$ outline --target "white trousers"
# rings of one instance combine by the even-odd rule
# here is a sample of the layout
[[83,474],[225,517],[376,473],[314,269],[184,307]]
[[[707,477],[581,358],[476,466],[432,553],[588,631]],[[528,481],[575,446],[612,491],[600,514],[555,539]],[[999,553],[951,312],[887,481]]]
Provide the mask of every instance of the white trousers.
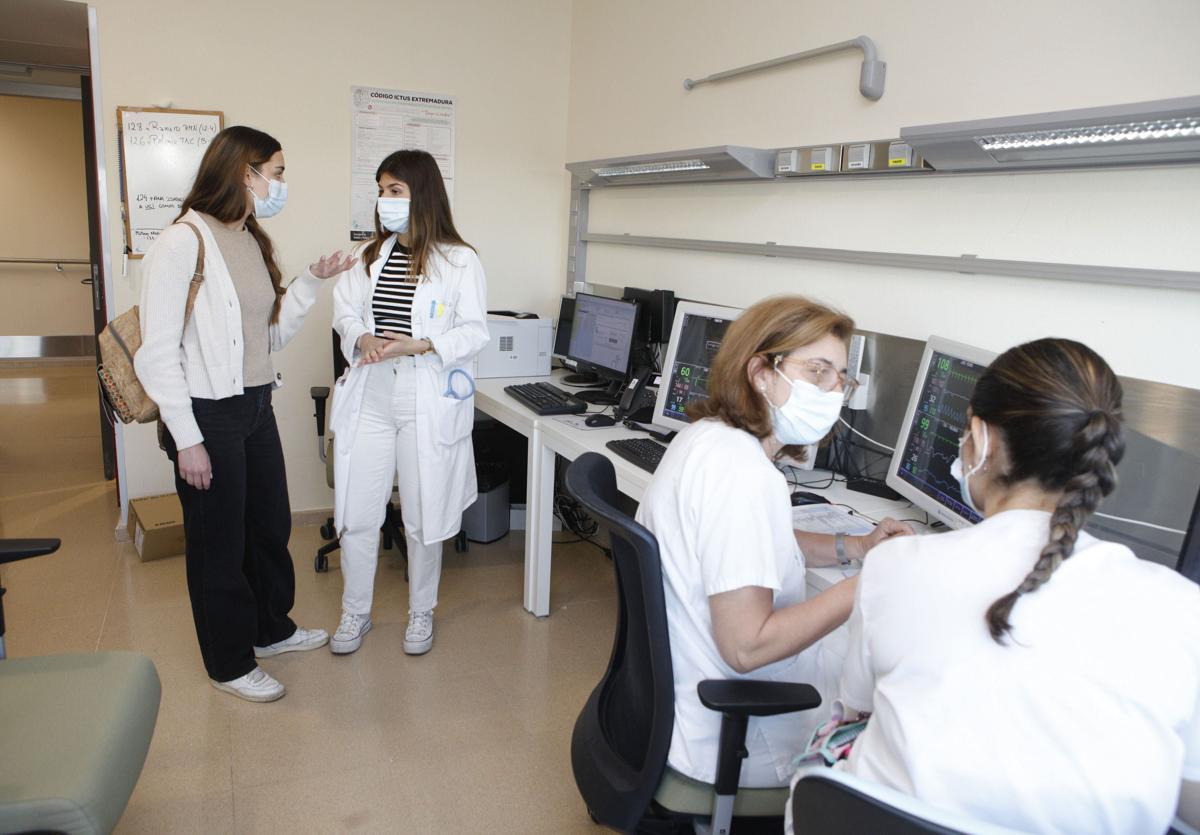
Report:
[[354,614],[370,614],[378,557],[380,532],[394,483],[398,483],[408,556],[409,608],[417,612],[436,607],[442,560],[442,542],[426,545],[422,542],[416,424],[416,372],[412,358],[399,358],[370,366],[355,441],[350,453],[349,482],[340,544],[343,581],[343,611]]

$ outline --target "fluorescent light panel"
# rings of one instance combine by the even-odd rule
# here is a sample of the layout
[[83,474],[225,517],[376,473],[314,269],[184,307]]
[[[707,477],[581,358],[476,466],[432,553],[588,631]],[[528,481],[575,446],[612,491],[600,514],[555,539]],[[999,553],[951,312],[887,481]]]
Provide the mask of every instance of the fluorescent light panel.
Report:
[[706,170],[711,167],[700,159],[687,159],[683,160],[646,163],[640,163],[592,168],[593,173],[601,177],[631,176]]
[[1111,124],[1072,128],[1003,134],[975,137],[977,144],[985,151],[1083,146],[1130,142],[1147,142],[1200,137],[1200,116],[1192,116],[1169,119]]

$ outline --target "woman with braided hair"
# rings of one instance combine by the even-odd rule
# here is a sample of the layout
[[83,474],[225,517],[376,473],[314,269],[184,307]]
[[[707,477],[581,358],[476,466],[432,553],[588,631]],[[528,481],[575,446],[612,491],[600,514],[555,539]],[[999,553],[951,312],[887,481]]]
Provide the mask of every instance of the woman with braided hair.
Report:
[[1094,538],[1081,529],[1113,487],[1124,448],[1120,382],[1102,358],[1083,344],[1061,339],[1044,339],[1014,347],[997,358],[977,383],[956,467],[964,497],[985,519],[972,528],[936,536],[898,537],[879,544],[863,567],[850,622],[850,651],[842,673],[841,697],[847,708],[873,713],[843,766],[854,773],[916,796],[937,807],[1026,832],[1163,833],[1176,812],[1194,826],[1200,805],[1200,588],[1167,568],[1137,559],[1127,547]]

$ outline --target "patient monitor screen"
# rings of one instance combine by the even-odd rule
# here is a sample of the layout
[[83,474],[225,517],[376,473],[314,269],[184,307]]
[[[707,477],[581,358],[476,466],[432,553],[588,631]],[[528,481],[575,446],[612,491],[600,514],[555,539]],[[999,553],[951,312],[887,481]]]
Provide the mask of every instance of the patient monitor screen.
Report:
[[686,313],[681,326],[677,344],[673,349],[673,360],[666,383],[669,387],[663,411],[664,416],[686,421],[685,409],[692,401],[707,398],[707,383],[711,367],[731,319]]
[[954,513],[972,523],[980,521],[981,517],[964,504],[957,480],[950,474],[950,466],[959,453],[959,440],[965,433],[968,405],[976,383],[986,370],[986,366],[933,350],[927,369],[923,369],[924,376],[918,402],[912,416],[897,473],[900,478]]
[[579,293],[576,297],[573,321],[571,327],[568,354],[569,358],[591,364],[623,376],[628,372],[630,351],[637,317],[637,307],[634,303]]

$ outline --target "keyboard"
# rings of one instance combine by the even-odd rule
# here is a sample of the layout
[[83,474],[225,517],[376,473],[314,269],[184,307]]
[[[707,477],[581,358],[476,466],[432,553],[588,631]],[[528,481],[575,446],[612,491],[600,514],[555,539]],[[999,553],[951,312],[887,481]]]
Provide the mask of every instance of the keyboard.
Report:
[[653,473],[656,469],[666,451],[666,447],[652,440],[643,438],[630,438],[632,439],[615,440],[607,442],[606,447],[618,455],[647,471]]
[[581,413],[587,410],[587,404],[582,400],[547,382],[539,382],[506,386],[504,392],[540,416]]

